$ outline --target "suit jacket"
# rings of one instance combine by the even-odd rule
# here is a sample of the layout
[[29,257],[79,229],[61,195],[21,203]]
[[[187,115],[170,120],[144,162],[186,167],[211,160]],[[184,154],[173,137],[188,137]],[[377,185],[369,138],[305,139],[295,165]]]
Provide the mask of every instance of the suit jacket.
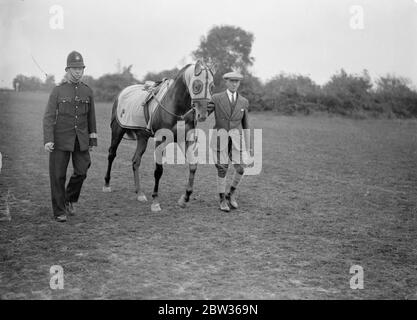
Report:
[[50,142],[54,142],[55,149],[65,151],[74,151],[75,139],[78,137],[81,152],[87,150],[89,146],[97,146],[96,122],[94,101],[92,89],[82,82],[76,84],[68,82],[64,82],[55,87],[50,95],[46,108],[43,121],[44,143]]
[[220,137],[215,136],[217,130],[224,129],[229,133],[235,146],[240,142],[240,129],[249,129],[249,122],[248,111],[249,103],[247,99],[238,93],[237,92],[237,97],[234,105],[232,105],[226,91],[224,91],[213,95],[208,107],[208,113],[211,114],[214,110],[215,116],[215,125],[213,129],[218,129],[213,132],[213,136],[211,138],[211,147],[221,150],[225,148],[225,145],[219,143]]

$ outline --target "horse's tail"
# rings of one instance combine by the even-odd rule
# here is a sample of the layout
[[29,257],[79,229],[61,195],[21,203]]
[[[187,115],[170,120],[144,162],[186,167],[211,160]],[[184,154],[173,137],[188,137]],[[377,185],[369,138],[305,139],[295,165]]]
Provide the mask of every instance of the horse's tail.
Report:
[[[114,102],[112,108],[111,120],[110,124],[111,128],[113,126],[113,122],[116,121],[117,112],[118,98],[119,97],[117,97]],[[136,140],[136,137],[132,130],[127,129],[126,134],[128,138],[124,138],[123,136],[123,139],[132,140]]]
[[116,119],[116,114],[118,102],[118,97],[117,97],[114,102],[112,107],[111,120],[110,125],[111,127],[113,123]]

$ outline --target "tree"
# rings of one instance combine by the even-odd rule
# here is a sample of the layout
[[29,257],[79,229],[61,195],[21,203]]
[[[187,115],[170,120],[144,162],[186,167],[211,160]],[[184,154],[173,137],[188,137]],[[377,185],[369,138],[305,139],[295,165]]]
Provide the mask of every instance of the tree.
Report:
[[89,86],[89,87],[94,88],[96,85],[96,81],[98,81],[91,76],[89,75],[84,75],[82,78],[82,82],[83,82]]
[[134,77],[131,71],[132,65],[128,66],[129,67],[124,67],[122,73],[110,74],[106,74],[102,76],[94,82],[95,86],[93,89],[98,100],[106,101],[110,101],[116,98],[120,91],[126,87],[138,83],[138,82]]
[[249,73],[242,82],[239,89],[243,96],[247,98],[249,102],[249,111],[254,110],[259,111],[265,109],[265,105],[263,97],[264,97],[264,90],[263,85],[259,79]]
[[39,78],[35,77],[29,77],[19,74],[13,80],[13,86],[16,91],[17,86],[20,92],[21,91],[37,91],[42,89],[42,82]]
[[48,75],[43,86],[43,89],[47,91],[51,91],[55,86],[55,76],[53,75]]
[[192,54],[195,59],[202,59],[207,62],[210,61],[217,65],[217,71],[215,75],[214,80],[216,87],[216,91],[221,91],[224,87],[222,80],[222,76],[223,74],[232,70],[238,70],[245,76],[249,75],[248,67],[253,66],[254,58],[250,56],[254,39],[254,35],[238,27],[232,26],[224,25],[222,26],[215,26],[208,32],[207,36],[202,36],[198,49],[193,52]]

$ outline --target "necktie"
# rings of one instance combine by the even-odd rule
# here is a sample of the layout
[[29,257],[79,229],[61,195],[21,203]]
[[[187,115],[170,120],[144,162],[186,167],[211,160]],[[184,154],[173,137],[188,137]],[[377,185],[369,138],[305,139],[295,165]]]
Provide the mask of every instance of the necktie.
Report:
[[231,99],[231,103],[233,106],[234,102],[234,95],[232,92]]

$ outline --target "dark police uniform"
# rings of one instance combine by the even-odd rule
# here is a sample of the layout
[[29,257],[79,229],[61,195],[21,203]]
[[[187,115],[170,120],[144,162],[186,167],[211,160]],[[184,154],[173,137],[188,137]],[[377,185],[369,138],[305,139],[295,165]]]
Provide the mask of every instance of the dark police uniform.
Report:
[[[64,81],[53,89],[47,105],[43,120],[44,144],[50,142],[54,142],[54,150],[50,153],[49,166],[53,212],[55,217],[67,214],[65,204],[69,202],[77,202],[79,197],[82,185],[86,177],[88,169],[91,163],[89,151],[89,146],[97,146],[97,142],[95,109],[92,89],[82,82],[74,83],[68,81]],[[74,171],[65,190],[66,173],[70,157],[72,157],[72,162]],[[72,52],[68,57],[67,62],[67,66],[77,66],[77,64],[70,64],[77,55],[83,67],[82,56],[76,52]]]

